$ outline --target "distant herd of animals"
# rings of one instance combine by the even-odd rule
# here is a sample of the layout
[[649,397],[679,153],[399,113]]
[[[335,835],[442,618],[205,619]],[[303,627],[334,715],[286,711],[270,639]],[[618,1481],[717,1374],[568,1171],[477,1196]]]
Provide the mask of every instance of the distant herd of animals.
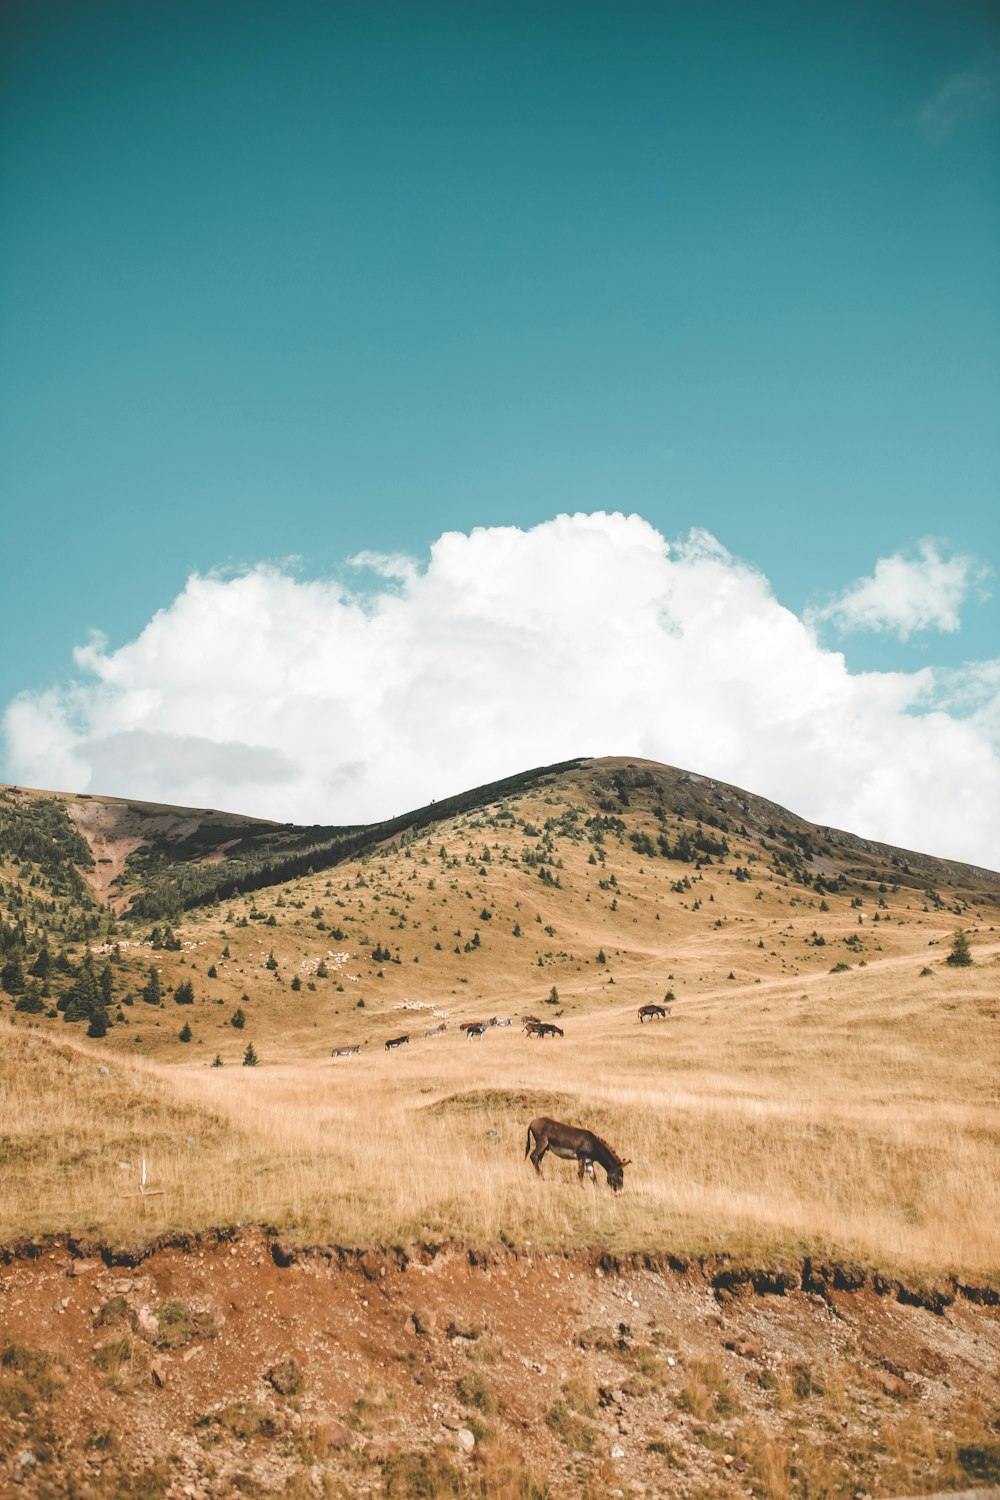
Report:
[[[488,1020],[463,1023],[459,1029],[465,1033],[467,1040],[481,1039],[488,1029],[512,1027],[512,1019],[494,1016]],[[530,1036],[565,1036],[561,1028],[532,1016],[523,1016],[521,1022],[523,1031]],[[386,1040],[383,1048],[387,1052],[410,1042],[410,1034],[406,1033]],[[353,1055],[361,1049],[356,1046],[335,1048],[331,1056],[335,1057]],[[442,1022],[425,1033],[426,1038],[437,1037],[447,1030],[447,1022]]]
[[[578,1179],[582,1185],[585,1175],[595,1182],[594,1167],[595,1160],[605,1169],[609,1187],[616,1193],[622,1191],[625,1167],[631,1162],[622,1158],[602,1139],[589,1130],[555,1121],[547,1117],[536,1117],[528,1126],[525,1157],[529,1156],[537,1174],[541,1177],[541,1162],[548,1151],[563,1159],[576,1160],[578,1164]],[[531,1015],[520,1017],[522,1030],[529,1038],[564,1037],[564,1029]],[[510,1027],[513,1023],[510,1018],[493,1016],[489,1020],[463,1023],[460,1029],[465,1031],[467,1040],[481,1039],[488,1029]],[[665,1020],[672,1014],[672,1007],[649,1002],[638,1008],[638,1022]],[[385,1040],[384,1051],[388,1052],[410,1043],[410,1033],[405,1033]],[[361,1044],[333,1048],[332,1055],[336,1059],[360,1054]],[[426,1038],[438,1037],[447,1030],[447,1022],[443,1021],[425,1033]]]
[[[520,1017],[521,1028],[527,1036],[539,1038],[552,1037],[565,1037],[564,1029],[530,1014]],[[467,1040],[481,1039],[489,1029],[510,1027],[514,1024],[510,1018],[493,1016],[488,1020],[462,1023],[459,1029],[465,1033]],[[656,1020],[664,1020],[672,1014],[672,1007],[649,1002],[638,1008],[639,1023]],[[386,1040],[383,1048],[387,1052],[410,1043],[411,1038],[409,1032]],[[358,1045],[335,1047],[331,1054],[334,1058],[347,1057],[359,1054],[362,1047]],[[446,1020],[425,1032],[426,1039],[438,1037],[448,1029]]]

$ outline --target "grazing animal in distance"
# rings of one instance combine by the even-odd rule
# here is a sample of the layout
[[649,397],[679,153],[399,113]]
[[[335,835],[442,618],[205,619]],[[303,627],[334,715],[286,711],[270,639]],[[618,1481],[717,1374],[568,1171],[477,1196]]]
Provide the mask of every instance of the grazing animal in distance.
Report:
[[552,1023],[547,1023],[539,1021],[525,1028],[528,1036],[543,1038],[547,1036],[555,1036],[564,1037],[564,1031],[556,1025]]
[[666,1019],[672,1012],[672,1008],[650,1002],[638,1008],[638,1018],[642,1024],[647,1020]]
[[540,1018],[529,1015],[520,1017],[523,1029],[527,1031],[533,1026],[541,1024]]
[[332,1050],[331,1056],[335,1058],[346,1057],[359,1054],[361,1049],[360,1044],[354,1045],[337,1047]]
[[487,1028],[489,1023],[480,1022],[467,1025],[465,1029],[468,1041],[474,1038],[482,1038]]
[[409,1044],[410,1039],[409,1034],[403,1034],[398,1037],[387,1039],[384,1045],[385,1051],[399,1047],[404,1044]]
[[510,1027],[512,1023],[510,1018],[501,1017],[499,1018],[494,1018],[491,1023],[494,1027],[499,1028]]
[[530,1157],[537,1174],[541,1176],[541,1161],[549,1150],[562,1159],[576,1160],[578,1164],[578,1180],[582,1183],[585,1173],[589,1172],[593,1181],[593,1165],[595,1161],[604,1167],[609,1185],[614,1192],[622,1191],[624,1169],[631,1161],[622,1159],[606,1142],[592,1132],[583,1128],[561,1123],[546,1117],[537,1117],[528,1124],[525,1157]]
[[437,1026],[432,1028],[426,1032],[427,1038],[432,1038],[441,1035],[447,1028],[447,1022],[442,1022]]

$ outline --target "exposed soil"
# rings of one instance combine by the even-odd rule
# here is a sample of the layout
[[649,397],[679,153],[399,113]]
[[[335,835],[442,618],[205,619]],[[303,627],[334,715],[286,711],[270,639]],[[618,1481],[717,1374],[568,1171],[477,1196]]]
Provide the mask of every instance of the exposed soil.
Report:
[[65,810],[76,829],[86,841],[94,859],[93,869],[80,871],[99,900],[120,914],[127,904],[127,895],[113,892],[114,882],[124,874],[129,856],[148,843],[141,820],[124,804],[89,799],[85,801],[69,801]]
[[[126,888],[123,877],[128,874],[128,860],[139,849],[155,847],[177,850],[210,827],[213,835],[198,845],[198,857],[206,864],[222,863],[228,852],[241,843],[248,829],[269,829],[272,825],[261,820],[216,815],[210,812],[86,796],[64,799],[66,812],[72,824],[88,845],[95,864],[80,871],[99,901],[110,907],[119,916],[127,909],[133,890]],[[221,836],[234,824],[235,834],[227,839]]]
[[[947,1282],[917,1290],[854,1268],[811,1265],[748,1274],[725,1263],[642,1256],[616,1259],[593,1252],[545,1256],[502,1248],[483,1254],[451,1245],[400,1252],[290,1249],[267,1231],[252,1228],[125,1251],[66,1241],[12,1247],[0,1266],[0,1494],[36,1497],[306,1495],[695,1496],[806,1495],[887,1496],[1000,1481],[1000,1300],[996,1292]],[[518,1465],[534,1474],[535,1489],[516,1488]]]

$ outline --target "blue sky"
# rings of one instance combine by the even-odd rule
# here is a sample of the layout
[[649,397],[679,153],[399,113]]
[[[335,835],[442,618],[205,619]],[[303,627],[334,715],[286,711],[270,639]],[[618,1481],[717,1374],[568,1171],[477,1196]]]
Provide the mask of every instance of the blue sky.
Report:
[[810,618],[852,671],[906,672],[992,661],[998,654],[1000,538],[1000,24],[995,4],[695,5],[182,3],[91,4],[23,4],[4,9],[0,353],[4,571],[0,603],[0,705],[81,680],[72,652],[95,629],[122,648],[180,595],[190,574],[294,559],[298,580],[343,578],[356,552],[407,553],[425,565],[433,541],[451,529],[537,527],[563,512],[635,511],[672,543],[700,527],[767,577],[778,601],[802,618],[873,574],[879,559],[963,559],[952,615],[912,614],[908,630],[834,612]]

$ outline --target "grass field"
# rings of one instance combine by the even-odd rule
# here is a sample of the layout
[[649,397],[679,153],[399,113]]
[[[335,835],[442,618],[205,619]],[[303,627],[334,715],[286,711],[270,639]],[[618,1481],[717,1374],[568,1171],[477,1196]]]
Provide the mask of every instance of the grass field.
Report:
[[[947,1270],[988,1278],[1000,1269],[1000,907],[997,877],[925,861],[918,876],[900,852],[827,844],[824,831],[769,827],[781,811],[672,772],[635,768],[619,817],[602,812],[624,772],[608,761],[323,872],[186,914],[169,939],[133,926],[93,949],[110,958],[118,1009],[105,1039],[91,1041],[59,1015],[22,1017],[8,1000],[0,1020],[0,1238],[64,1229],[130,1240],[164,1230],[263,1220],[296,1237],[354,1244],[435,1240],[690,1251],[773,1258],[812,1253],[928,1275]],[[572,1165],[547,1158],[541,1183],[523,1158],[527,1123],[538,1112],[591,1127],[631,1161],[622,1195],[578,1183]],[[532,1041],[515,1025],[467,1043],[460,1022],[528,1011],[561,1024],[564,1040]],[[944,960],[957,925],[971,935],[974,963],[954,968]],[[677,853],[681,839],[719,840],[726,827],[727,847],[684,863]],[[639,1027],[637,1005],[674,996],[669,1020]],[[146,1005],[141,991],[154,967],[163,999]],[[7,891],[25,887],[27,866],[6,866]],[[333,1061],[332,1046],[361,1043],[361,1056]],[[405,1030],[412,1044],[387,1055],[383,1040]],[[143,1157],[155,1197],[136,1194]],[[444,1036],[425,1037],[438,1014],[449,1019]],[[250,1042],[261,1066],[239,1066]]]
[[[373,1048],[357,1059],[280,1058],[257,1068],[150,1062],[110,1056],[95,1045],[11,1030],[0,1052],[0,1086],[5,1129],[0,1237],[70,1228],[128,1240],[170,1227],[192,1228],[252,1220],[277,1223],[294,1237],[362,1244],[450,1238],[559,1247],[584,1243],[773,1258],[811,1252],[922,1274],[951,1270],[986,1278],[1000,1266],[1000,1111],[996,1021],[999,966],[993,954],[966,971],[924,974],[899,958],[817,981],[781,980],[680,1003],[667,1023],[639,1027],[631,1005],[573,1017],[563,1041],[532,1041],[514,1027],[471,1043],[454,1031],[427,1041],[411,1017],[412,1044],[391,1054]],[[623,1195],[577,1183],[574,1166],[547,1157],[542,1183],[523,1159],[527,1121],[537,1112],[588,1125],[631,1159]],[[157,1197],[134,1197],[142,1156]]]

